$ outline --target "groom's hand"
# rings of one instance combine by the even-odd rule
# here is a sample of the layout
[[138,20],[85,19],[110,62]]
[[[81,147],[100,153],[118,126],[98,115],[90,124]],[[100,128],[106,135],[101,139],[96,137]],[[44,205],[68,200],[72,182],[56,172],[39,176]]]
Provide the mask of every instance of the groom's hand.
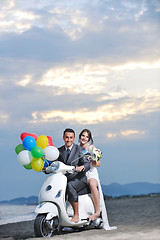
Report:
[[75,170],[76,172],[80,172],[84,170],[84,166],[76,166]]

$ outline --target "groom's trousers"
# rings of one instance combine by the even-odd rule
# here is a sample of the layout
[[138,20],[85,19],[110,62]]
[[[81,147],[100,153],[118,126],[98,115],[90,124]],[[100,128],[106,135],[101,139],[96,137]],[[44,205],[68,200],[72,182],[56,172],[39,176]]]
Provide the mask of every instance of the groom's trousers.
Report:
[[84,182],[80,179],[75,178],[73,179],[69,181],[68,180],[67,189],[67,193],[69,202],[78,202],[78,192],[79,192],[83,189],[87,187],[87,183]]

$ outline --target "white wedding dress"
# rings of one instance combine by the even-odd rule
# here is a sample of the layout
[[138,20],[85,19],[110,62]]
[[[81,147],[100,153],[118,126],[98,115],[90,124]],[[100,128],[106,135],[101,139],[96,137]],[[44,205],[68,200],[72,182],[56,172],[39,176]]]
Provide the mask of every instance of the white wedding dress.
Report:
[[[98,184],[98,189],[100,197],[100,208],[102,213],[103,227],[106,230],[114,230],[118,228],[114,226],[112,227],[109,226],[108,218],[106,209],[104,199],[102,190],[100,182],[98,173],[97,168],[91,165],[91,166],[90,170],[86,172],[87,179],[89,179],[93,178],[97,180]],[[90,144],[88,152],[89,151],[91,154],[92,144],[91,146]]]

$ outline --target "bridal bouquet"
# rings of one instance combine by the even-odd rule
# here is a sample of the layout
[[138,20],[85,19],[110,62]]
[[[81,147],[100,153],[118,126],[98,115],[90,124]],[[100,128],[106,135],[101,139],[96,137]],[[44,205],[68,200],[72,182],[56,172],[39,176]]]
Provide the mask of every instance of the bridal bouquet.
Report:
[[91,150],[92,161],[96,161],[96,162],[100,160],[102,156],[101,157],[102,153],[98,148],[93,147]]

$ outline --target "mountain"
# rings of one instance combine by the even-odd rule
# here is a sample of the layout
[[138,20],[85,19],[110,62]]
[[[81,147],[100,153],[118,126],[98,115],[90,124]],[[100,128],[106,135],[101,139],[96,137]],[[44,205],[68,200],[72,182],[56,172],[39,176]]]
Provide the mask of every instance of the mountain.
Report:
[[27,198],[23,197],[18,198],[10,200],[8,200],[0,201],[0,204],[10,204],[21,205],[25,204],[29,205],[38,204],[38,197],[36,196],[31,196]]
[[160,193],[160,184],[155,184],[144,182],[136,182],[138,183],[134,183],[126,184],[122,185],[117,183],[113,183],[109,185],[102,185],[102,188],[104,195],[109,196],[116,197],[128,195],[132,196],[139,195],[146,195],[152,193]]
[[[144,182],[136,182],[138,183],[134,183],[126,184],[122,185],[117,183],[113,183],[109,185],[102,185],[103,194],[106,196],[113,197],[117,197],[129,195],[130,196],[143,195],[147,195],[151,193],[160,193],[160,184],[155,184]],[[0,201],[0,204],[18,204],[16,205],[27,204],[29,205],[36,204],[34,205],[38,204],[38,197],[36,196],[31,196],[27,198],[23,197],[10,200],[2,201]]]

